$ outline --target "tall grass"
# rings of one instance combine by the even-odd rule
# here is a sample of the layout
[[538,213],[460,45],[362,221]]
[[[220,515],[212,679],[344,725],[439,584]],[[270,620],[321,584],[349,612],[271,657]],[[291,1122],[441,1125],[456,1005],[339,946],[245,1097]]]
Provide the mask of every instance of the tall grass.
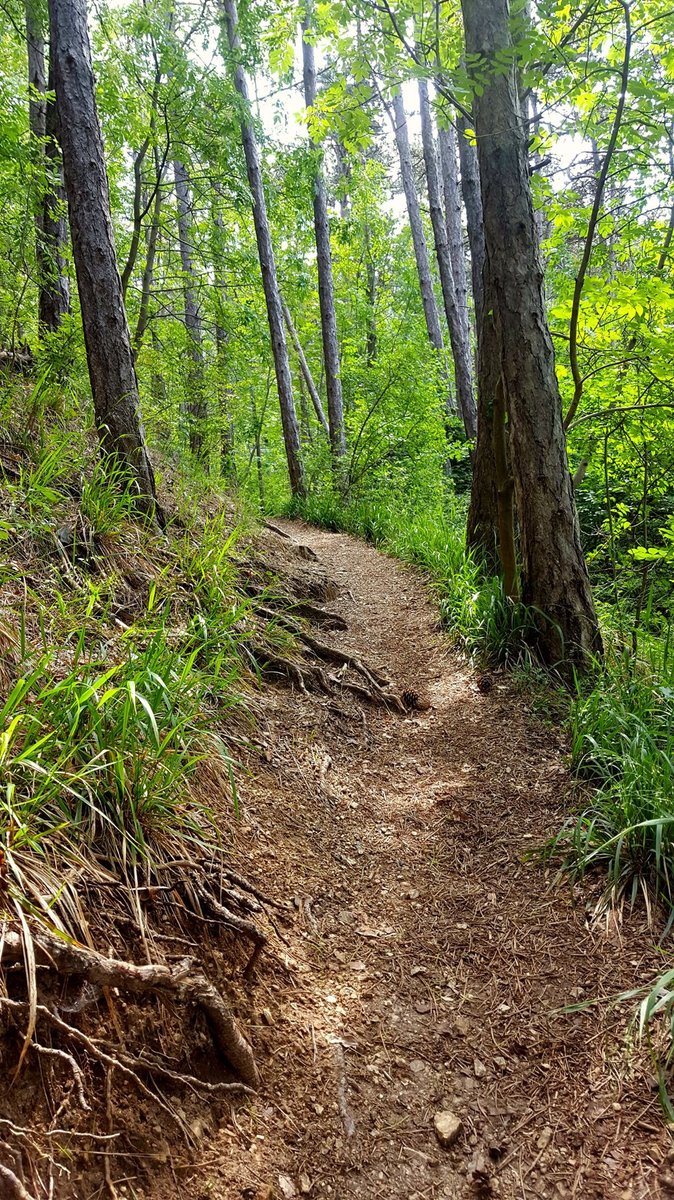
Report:
[[[252,602],[238,589],[234,552],[238,535],[218,500],[210,517],[193,502],[190,527],[171,528],[163,539],[132,522],[134,493],[115,464],[62,455],[59,433],[30,459],[26,454],[17,478],[5,492],[0,550],[8,565],[0,630],[4,654],[0,672],[0,892],[5,883],[16,911],[41,913],[75,931],[83,922],[75,879],[149,880],[165,862],[218,852],[219,835],[210,806],[220,796],[235,808],[238,802],[232,759],[221,731],[225,716],[242,702],[246,639]],[[80,566],[59,551],[56,530],[64,519],[73,537],[94,538],[107,551]]]
[[606,874],[608,900],[633,902],[641,895],[650,913],[651,901],[660,901],[670,909],[674,903],[674,694],[673,679],[662,663],[645,663],[623,653],[609,652],[600,678],[590,687],[579,681],[569,711],[569,728],[573,769],[578,778],[591,786],[583,791],[585,802],[577,816],[570,817],[550,848],[561,856],[573,878],[591,870]]

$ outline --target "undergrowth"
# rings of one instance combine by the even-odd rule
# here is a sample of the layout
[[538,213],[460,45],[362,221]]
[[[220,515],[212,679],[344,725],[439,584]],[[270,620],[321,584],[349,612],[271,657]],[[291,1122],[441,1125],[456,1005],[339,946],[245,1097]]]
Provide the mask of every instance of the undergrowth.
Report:
[[238,587],[236,545],[243,525],[207,485],[188,494],[183,479],[170,480],[178,498],[163,537],[133,521],[133,493],[119,467],[88,453],[86,444],[55,428],[33,448],[21,447],[4,479],[0,507],[0,908],[38,916],[78,937],[86,926],[80,896],[89,884],[113,879],[131,887],[155,878],[163,864],[202,853],[217,854],[219,837],[211,810],[214,802],[238,806],[232,754],[223,723],[234,711],[245,717],[248,623],[252,602]]

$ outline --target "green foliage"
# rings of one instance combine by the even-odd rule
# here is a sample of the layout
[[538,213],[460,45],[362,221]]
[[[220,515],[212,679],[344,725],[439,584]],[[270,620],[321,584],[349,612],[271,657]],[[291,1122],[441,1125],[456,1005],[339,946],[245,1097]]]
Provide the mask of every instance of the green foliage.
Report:
[[[40,565],[40,580],[18,590],[13,604],[4,604],[0,626],[2,703],[0,707],[0,854],[5,864],[12,903],[25,911],[49,910],[50,919],[74,932],[82,927],[72,888],[63,884],[82,870],[88,878],[152,879],[162,863],[204,851],[219,853],[219,835],[210,810],[211,803],[238,806],[231,754],[221,729],[225,716],[241,705],[247,618],[252,604],[238,589],[233,553],[239,531],[219,506],[201,522],[192,491],[187,528],[171,531],[159,546],[155,535],[129,523],[131,494],[117,465],[99,460],[89,465],[72,445],[70,456],[63,455],[64,434],[54,429],[33,463],[26,458],[7,496],[4,549],[20,557],[26,575],[32,575],[32,555]],[[56,526],[66,516],[74,531],[88,530],[106,550],[81,564],[77,574],[56,554]],[[133,614],[119,622],[120,594]]]
[[606,872],[611,902],[634,902],[641,894],[649,908],[652,898],[674,905],[674,814],[671,807],[674,784],[674,691],[671,673],[658,673],[625,655],[611,656],[601,677],[590,690],[579,682],[570,713],[572,764],[577,775],[592,786],[578,817],[571,817],[549,847],[551,852],[562,857],[573,878],[590,870]]

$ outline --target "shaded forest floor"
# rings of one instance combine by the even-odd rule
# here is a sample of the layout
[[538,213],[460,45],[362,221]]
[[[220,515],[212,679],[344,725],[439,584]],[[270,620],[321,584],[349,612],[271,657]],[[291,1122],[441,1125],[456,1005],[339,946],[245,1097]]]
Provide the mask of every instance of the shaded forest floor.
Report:
[[[485,694],[438,629],[437,611],[419,574],[351,537],[284,522],[284,528],[319,555],[314,569],[335,579],[338,597],[329,603],[348,623],[348,631],[325,636],[385,670],[399,689],[415,690],[431,706],[405,716],[362,707],[355,699],[302,696],[282,686],[266,689],[261,702],[262,753],[242,785],[243,817],[234,831],[233,862],[280,899],[293,898],[297,917],[262,960],[250,985],[251,1033],[264,1078],[255,1102],[201,1121],[195,1160],[165,1146],[174,1185],[163,1171],[155,1187],[138,1179],[131,1193],[164,1198],[177,1186],[190,1197],[253,1200],[300,1196],[426,1200],[469,1196],[623,1198],[674,1196],[674,1164],[647,1054],[631,1044],[626,1008],[601,1005],[576,1013],[559,1012],[564,1005],[614,994],[649,979],[661,962],[640,919],[589,924],[585,897],[558,887],[527,854],[557,828],[571,800],[563,746],[508,683],[495,677]],[[442,1149],[434,1133],[434,1114],[451,1110],[463,1127],[453,1149]]]

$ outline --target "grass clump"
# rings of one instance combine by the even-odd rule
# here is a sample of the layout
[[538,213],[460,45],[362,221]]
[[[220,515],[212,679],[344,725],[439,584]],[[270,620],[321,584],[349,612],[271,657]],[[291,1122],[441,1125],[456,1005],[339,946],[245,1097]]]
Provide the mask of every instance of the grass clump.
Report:
[[569,713],[572,765],[577,777],[591,785],[590,800],[576,817],[571,817],[551,844],[551,850],[560,854],[572,877],[579,877],[591,869],[606,873],[608,900],[633,903],[641,893],[649,910],[652,898],[673,906],[674,899],[674,689],[649,668],[624,656],[609,656],[604,671],[590,690],[579,683]]
[[192,505],[190,520],[175,518],[163,537],[133,521],[134,494],[116,465],[76,454],[62,456],[63,435],[57,430],[31,457],[25,451],[5,495],[2,513],[0,628],[0,885],[14,910],[41,916],[78,937],[86,927],[79,894],[97,880],[118,881],[130,889],[155,881],[172,860],[211,861],[221,850],[211,806],[221,802],[236,810],[238,800],[225,723],[234,709],[242,710],[252,601],[240,590],[234,556],[239,529],[218,495]]

